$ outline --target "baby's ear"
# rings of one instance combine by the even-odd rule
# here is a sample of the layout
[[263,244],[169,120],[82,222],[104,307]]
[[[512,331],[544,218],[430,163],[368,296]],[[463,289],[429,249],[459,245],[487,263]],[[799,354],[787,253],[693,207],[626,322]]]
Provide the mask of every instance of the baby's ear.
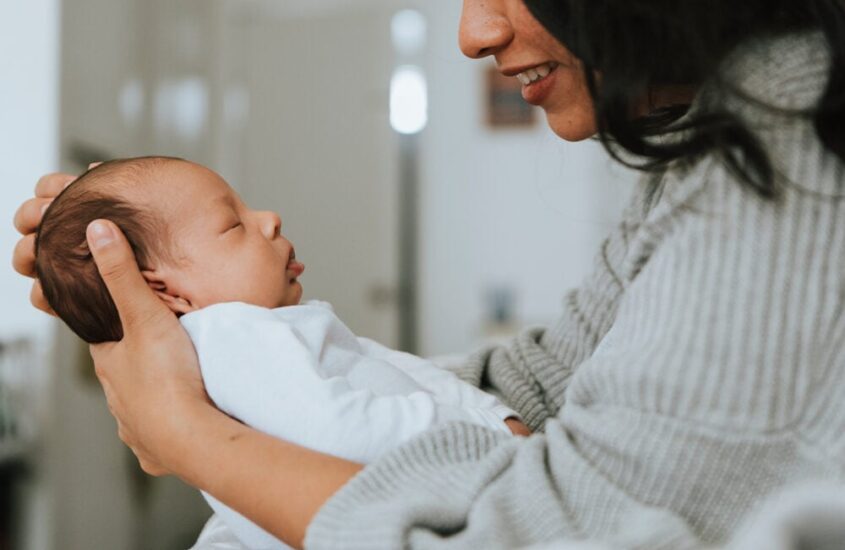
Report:
[[168,288],[166,284],[155,271],[142,270],[142,275],[150,287],[163,302],[178,316],[189,313],[198,309],[186,299],[171,292]]

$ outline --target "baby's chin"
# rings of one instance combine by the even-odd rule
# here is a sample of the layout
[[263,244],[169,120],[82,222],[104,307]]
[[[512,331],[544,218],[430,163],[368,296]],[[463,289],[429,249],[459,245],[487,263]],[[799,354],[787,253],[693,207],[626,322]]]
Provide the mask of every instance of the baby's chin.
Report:
[[287,291],[283,297],[279,301],[279,305],[276,307],[286,307],[298,305],[300,304],[302,298],[303,290],[301,285],[298,281],[288,286]]

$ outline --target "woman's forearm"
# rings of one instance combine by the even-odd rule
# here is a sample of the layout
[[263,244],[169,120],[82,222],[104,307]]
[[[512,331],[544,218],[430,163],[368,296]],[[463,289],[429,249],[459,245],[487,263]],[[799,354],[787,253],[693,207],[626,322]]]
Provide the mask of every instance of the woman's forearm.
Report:
[[364,466],[310,450],[272,437],[241,424],[212,407],[202,407],[191,415],[192,421],[186,428],[187,434],[179,446],[175,472],[188,484],[205,491],[290,545],[301,549],[308,525],[324,503]]

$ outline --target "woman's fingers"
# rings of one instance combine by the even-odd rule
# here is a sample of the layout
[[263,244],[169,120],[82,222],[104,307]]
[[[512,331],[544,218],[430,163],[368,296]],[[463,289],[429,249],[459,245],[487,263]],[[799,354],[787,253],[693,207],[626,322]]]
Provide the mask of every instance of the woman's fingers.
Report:
[[138,458],[141,469],[147,474],[152,476],[159,477],[167,475],[171,472],[159,466],[157,463],[139,458]]
[[[35,234],[28,234],[17,242],[13,255],[13,266],[16,271],[25,276],[30,277],[35,277]],[[55,313],[47,301],[40,282],[36,279],[33,283],[30,295],[30,300],[33,306],[48,314],[55,316]]]
[[[44,176],[36,183],[35,197],[26,201],[19,207],[14,216],[14,226],[24,237],[17,242],[13,253],[12,264],[15,270],[24,276],[35,277],[35,233],[47,208],[55,197],[77,178],[71,175],[55,173]],[[30,300],[35,307],[47,313],[55,315],[44,296],[41,285],[37,281],[33,284],[30,296]]]
[[512,417],[505,420],[506,423],[514,435],[529,437],[532,433],[525,424],[521,421],[514,417]]
[[108,220],[96,220],[87,227],[87,241],[99,271],[118,310],[125,335],[121,341],[98,344],[89,348],[95,364],[95,372],[102,385],[110,410],[118,423],[120,437],[134,452],[144,470],[153,475],[163,475],[175,471],[182,463],[184,448],[180,445],[191,428],[188,418],[197,411],[210,406],[203,384],[196,354],[189,338],[170,309],[158,298],[141,274],[129,243],[117,226]]
[[[162,467],[156,462],[147,457],[131,438],[118,419],[118,437],[131,451],[135,456],[139,463],[140,468],[147,474],[155,477],[167,475],[171,472]],[[109,407],[111,414],[114,415],[115,411],[110,405]]]
[[154,294],[141,274],[131,247],[123,234],[112,222],[105,220],[96,220],[89,225],[87,231],[87,241],[100,273],[118,310],[125,336],[149,326],[155,327],[157,321],[175,322],[175,318],[165,304]]
[[55,198],[65,188],[77,178],[77,176],[60,173],[55,173],[46,175],[39,179],[36,185],[35,192],[35,196],[41,198]]
[[50,305],[44,295],[40,282],[36,279],[33,284],[30,296],[30,300],[33,306],[42,311],[50,315],[56,316],[55,312]]
[[12,263],[14,270],[23,275],[29,277],[35,277],[35,234],[31,233],[20,239],[17,243],[14,250]]
[[25,235],[35,232],[42,219],[44,212],[53,199],[49,198],[33,198],[24,202],[18,209],[14,217],[14,225],[18,232]]

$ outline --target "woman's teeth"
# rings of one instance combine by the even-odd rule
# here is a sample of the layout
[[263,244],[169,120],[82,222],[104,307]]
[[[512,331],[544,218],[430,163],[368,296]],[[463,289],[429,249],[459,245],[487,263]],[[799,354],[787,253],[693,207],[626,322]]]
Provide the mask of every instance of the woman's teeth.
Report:
[[553,63],[546,63],[530,69],[516,75],[516,77],[522,84],[526,86],[544,78],[550,74],[555,69],[557,65]]

